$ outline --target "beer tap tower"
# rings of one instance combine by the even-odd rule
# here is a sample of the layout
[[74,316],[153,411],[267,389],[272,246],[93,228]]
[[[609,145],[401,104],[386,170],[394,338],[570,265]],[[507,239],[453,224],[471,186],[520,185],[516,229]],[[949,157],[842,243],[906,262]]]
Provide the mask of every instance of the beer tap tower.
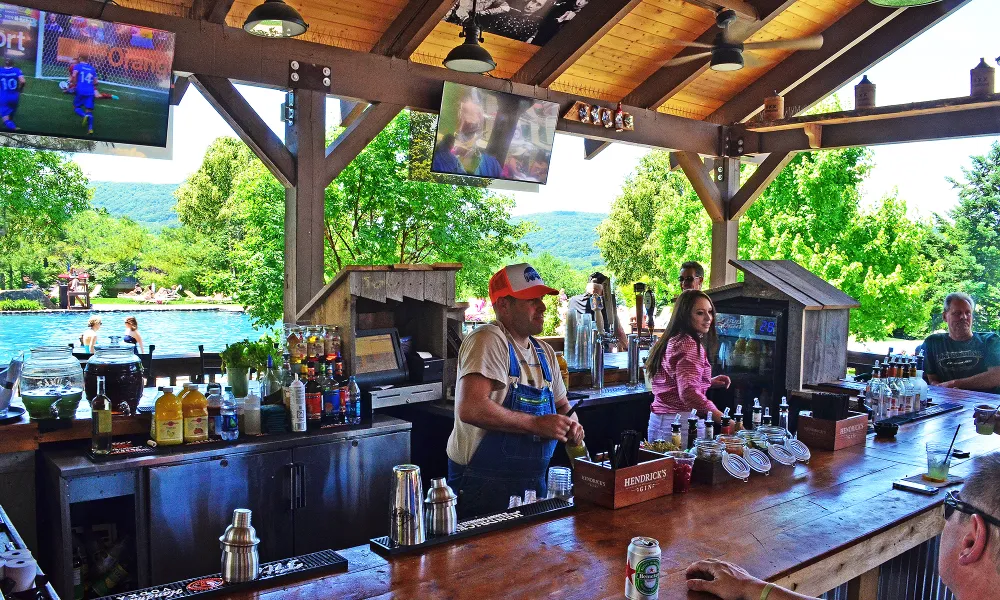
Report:
[[[658,338],[653,333],[655,310],[655,300],[652,289],[643,283],[637,283],[633,286],[636,297],[636,331],[628,336],[628,361],[629,381],[630,385],[637,385],[639,381],[639,371],[642,367],[639,358],[641,350],[649,350]],[[644,321],[648,329],[646,334],[642,333]]]

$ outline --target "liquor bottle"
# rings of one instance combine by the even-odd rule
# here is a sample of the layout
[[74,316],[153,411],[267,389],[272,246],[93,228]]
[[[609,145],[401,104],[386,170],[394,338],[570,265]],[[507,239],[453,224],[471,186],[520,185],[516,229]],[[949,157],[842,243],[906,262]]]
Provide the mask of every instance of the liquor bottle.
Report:
[[156,441],[158,445],[177,445],[183,443],[183,411],[181,398],[173,394],[174,387],[164,387],[164,394],[157,399],[155,407],[156,431]]
[[730,408],[726,407],[721,418],[721,428],[720,433],[724,435],[734,435],[733,430],[732,419],[729,414]]
[[290,356],[286,353],[283,358],[283,362],[281,370],[282,401],[286,409],[289,409],[290,386],[293,380],[293,372],[290,361]]
[[752,408],[752,426],[755,431],[759,427],[760,427],[762,419],[762,408],[760,404],[759,398],[754,398],[754,404]]
[[92,411],[92,437],[91,452],[98,455],[106,455],[110,453],[112,445],[112,418],[111,401],[105,394],[105,376],[97,376],[96,395],[91,401]]
[[918,404],[917,410],[922,410],[928,406],[928,386],[923,377],[923,371],[921,368],[921,364],[922,357],[918,357],[915,362],[911,370],[917,390],[915,400]]
[[220,412],[220,417],[218,433],[221,438],[226,441],[233,441],[239,438],[239,432],[236,401],[231,391],[231,388],[227,386],[221,397]]
[[269,354],[267,358],[267,365],[266,370],[261,379],[261,398],[266,399],[277,393],[281,388],[281,382],[279,373],[275,367],[273,357]]
[[875,380],[875,371],[880,368],[880,361],[876,360],[874,364],[872,372],[872,376],[869,380],[864,391],[865,395],[869,398],[873,398],[873,383]]
[[735,414],[733,418],[733,433],[734,435],[745,428],[744,425],[744,417],[741,404],[737,404]]
[[762,417],[762,425],[769,426],[771,425],[772,419],[770,412],[769,407],[764,408],[764,413]]
[[889,363],[888,372],[886,376],[889,393],[889,404],[887,413],[887,417],[895,417],[900,411],[900,406],[903,393],[897,374],[895,363]]
[[571,467],[575,466],[574,459],[579,458],[589,461],[591,460],[588,449],[583,441],[579,444],[573,444],[568,441],[565,445],[565,450],[570,462]]
[[316,378],[315,368],[311,362],[308,371],[308,379],[305,385],[305,393],[307,418],[309,430],[318,428],[321,422],[322,414],[322,389]]
[[294,379],[289,387],[290,389],[290,407],[291,427],[293,432],[305,432],[307,429],[307,414],[306,409],[305,386],[296,374],[293,375]]
[[356,425],[360,424],[362,419],[361,398],[361,392],[354,375],[349,377],[348,391],[349,389],[348,408],[348,420],[351,425]]
[[912,379],[910,373],[910,369],[908,360],[901,363],[900,368],[900,385],[902,393],[900,412],[907,413],[912,412],[919,409],[914,407],[914,398],[916,394],[915,384]]
[[690,415],[688,418],[688,423],[687,438],[685,442],[685,450],[689,450],[694,447],[694,444],[698,437],[698,419],[696,410],[692,410]]
[[350,380],[345,375],[342,359],[337,361],[337,378],[339,382],[339,400],[340,404],[338,412],[337,423],[342,424],[348,424],[349,422],[347,417],[348,411],[349,395],[350,397],[349,384]]
[[715,435],[714,427],[713,414],[709,411],[704,421],[704,439],[709,440],[714,440],[714,433]]
[[339,392],[340,382],[334,372],[334,363],[327,363],[326,368],[326,374],[321,383],[323,399],[323,409],[322,420],[324,424],[337,424],[337,417],[339,413]]

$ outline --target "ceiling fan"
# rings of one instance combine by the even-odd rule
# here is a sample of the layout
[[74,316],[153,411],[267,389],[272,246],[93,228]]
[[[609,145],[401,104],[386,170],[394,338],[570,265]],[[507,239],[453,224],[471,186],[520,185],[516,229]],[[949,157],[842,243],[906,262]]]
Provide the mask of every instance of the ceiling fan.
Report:
[[729,27],[737,18],[736,11],[725,9],[718,12],[716,16],[716,25],[720,30],[712,44],[693,41],[671,40],[672,44],[683,46],[708,49],[709,51],[668,60],[663,66],[670,67],[700,60],[711,56],[711,69],[718,71],[735,71],[743,68],[745,63],[743,53],[746,50],[779,49],[796,50],[819,50],[823,44],[823,37],[819,35],[793,39],[745,43],[732,40],[729,36]]

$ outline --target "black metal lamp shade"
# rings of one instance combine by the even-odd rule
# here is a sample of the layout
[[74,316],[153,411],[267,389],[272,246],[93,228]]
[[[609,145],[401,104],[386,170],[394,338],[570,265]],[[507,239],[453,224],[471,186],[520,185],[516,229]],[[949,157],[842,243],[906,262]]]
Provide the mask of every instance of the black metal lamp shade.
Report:
[[308,25],[296,10],[281,0],[265,0],[265,2],[252,10],[248,16],[243,26],[244,30],[251,34],[263,37],[281,38],[294,37],[306,32]]
[[717,71],[735,71],[744,68],[744,60],[740,49],[735,47],[717,47],[712,50],[712,56],[710,68]]
[[443,61],[444,66],[449,69],[461,72],[478,73],[484,73],[490,71],[496,67],[496,63],[488,51],[480,45],[476,36],[466,35],[464,43],[453,49]]

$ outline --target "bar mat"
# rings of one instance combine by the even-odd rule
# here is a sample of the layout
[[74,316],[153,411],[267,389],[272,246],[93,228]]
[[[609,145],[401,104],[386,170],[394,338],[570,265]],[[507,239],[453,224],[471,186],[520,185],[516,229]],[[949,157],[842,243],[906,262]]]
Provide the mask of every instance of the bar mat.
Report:
[[321,573],[348,571],[348,561],[333,550],[324,550],[319,552],[267,563],[261,565],[259,579],[250,582],[226,585],[223,580],[220,573],[152,587],[139,590],[126,591],[101,597],[104,600],[128,600],[139,599],[148,600],[190,598],[196,596],[201,598],[216,594],[227,594],[237,590],[252,588],[263,583],[269,585],[280,580],[305,575],[315,576]]
[[903,481],[921,484],[937,488],[943,488],[948,487],[962,483],[964,483],[964,478],[952,475],[949,475],[945,482],[936,482],[925,479],[922,473],[910,477],[904,478]]
[[487,515],[466,519],[459,522],[455,534],[445,536],[429,537],[422,544],[403,546],[393,544],[387,536],[370,539],[370,550],[385,557],[399,554],[422,553],[431,547],[490,532],[510,528],[573,510],[575,506],[573,502],[556,498],[551,498],[530,504]]
[[903,414],[879,421],[880,422],[886,422],[900,425],[912,422],[940,414],[960,409],[964,405],[957,403],[943,403],[930,406],[922,410]]

